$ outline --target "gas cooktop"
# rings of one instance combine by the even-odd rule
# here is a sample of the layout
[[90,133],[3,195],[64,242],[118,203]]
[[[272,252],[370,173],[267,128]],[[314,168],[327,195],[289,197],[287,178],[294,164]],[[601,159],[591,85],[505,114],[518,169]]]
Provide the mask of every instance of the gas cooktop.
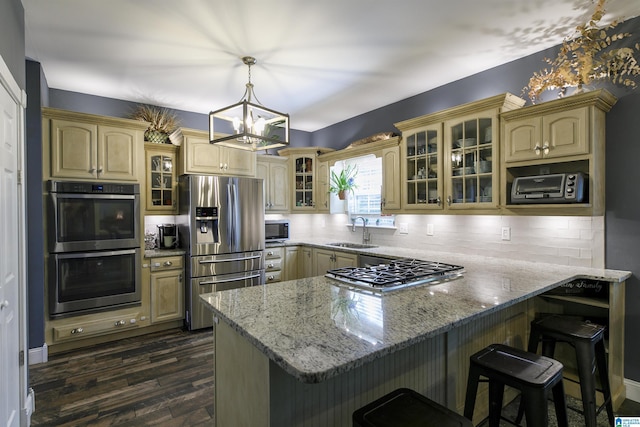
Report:
[[354,287],[377,292],[385,292],[422,284],[449,280],[461,276],[464,271],[464,267],[444,263],[405,258],[391,261],[387,263],[374,266],[362,267],[345,267],[327,271],[326,277],[332,278]]

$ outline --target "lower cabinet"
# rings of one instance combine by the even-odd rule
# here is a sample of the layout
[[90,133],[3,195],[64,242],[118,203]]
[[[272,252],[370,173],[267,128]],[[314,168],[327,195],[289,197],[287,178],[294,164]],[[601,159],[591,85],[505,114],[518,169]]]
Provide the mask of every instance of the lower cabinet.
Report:
[[276,248],[267,248],[265,251],[265,269],[266,283],[273,283],[282,281],[282,273],[285,250],[281,247]]
[[76,321],[52,327],[52,334],[53,342],[57,343],[62,342],[81,339],[96,336],[120,332],[140,327],[140,322],[141,316],[139,312],[132,312],[124,314],[114,314],[98,319],[77,319]]
[[358,260],[357,254],[324,249],[315,248],[313,251],[313,268],[314,276],[324,275],[328,270],[337,268],[357,266]]
[[151,271],[150,278],[151,308],[151,323],[156,323],[173,320],[178,320],[184,318],[184,285],[183,280],[184,274],[183,270],[184,266],[183,260],[184,256],[171,256],[169,257],[160,257],[151,259],[150,266]]

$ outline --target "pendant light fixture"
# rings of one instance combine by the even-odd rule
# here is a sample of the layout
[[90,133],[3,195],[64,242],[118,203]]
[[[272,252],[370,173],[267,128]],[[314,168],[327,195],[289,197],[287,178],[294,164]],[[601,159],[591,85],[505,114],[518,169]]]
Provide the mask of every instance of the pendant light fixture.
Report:
[[244,64],[248,66],[248,81],[245,92],[240,102],[219,110],[210,112],[209,119],[209,137],[210,143],[235,148],[252,151],[259,151],[282,147],[289,145],[289,115],[265,107],[261,105],[254,93],[254,87],[251,81],[251,66],[256,64],[256,59],[246,55],[242,60]]

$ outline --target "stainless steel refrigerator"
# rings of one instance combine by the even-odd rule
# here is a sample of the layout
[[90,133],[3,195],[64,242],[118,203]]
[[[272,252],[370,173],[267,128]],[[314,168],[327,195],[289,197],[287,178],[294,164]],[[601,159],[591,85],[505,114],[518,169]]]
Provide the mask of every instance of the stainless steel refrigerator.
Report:
[[212,313],[204,306],[199,297],[202,294],[211,292],[265,284],[264,257],[264,222],[263,179],[193,175],[184,175],[179,178],[179,214],[177,218],[179,241],[187,252],[186,275],[186,303],[185,324],[189,330],[199,329],[212,326]]

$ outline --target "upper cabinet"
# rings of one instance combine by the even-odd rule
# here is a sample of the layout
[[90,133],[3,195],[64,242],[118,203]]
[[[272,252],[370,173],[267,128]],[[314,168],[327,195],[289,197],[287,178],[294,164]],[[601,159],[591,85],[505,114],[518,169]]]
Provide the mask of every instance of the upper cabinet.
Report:
[[443,210],[452,211],[485,210],[494,211],[498,209],[499,153],[500,149],[499,134],[499,115],[503,112],[523,107],[525,101],[517,96],[507,93],[395,124],[402,133],[401,155],[402,209],[406,211],[421,210]]
[[[501,179],[501,202],[508,209],[515,212],[537,214],[604,215],[605,137],[605,128],[606,114],[616,102],[616,98],[604,89],[570,96],[502,114],[501,119],[504,144]],[[547,204],[522,204],[514,205],[510,203],[511,187],[515,177],[578,172],[582,173],[588,178],[586,200],[581,203]]]
[[325,210],[325,208],[318,205],[317,198],[324,189],[320,189],[316,180],[318,176],[317,167],[318,155],[326,152],[333,151],[332,149],[313,147],[307,148],[287,148],[279,150],[278,155],[289,157],[290,181],[293,186],[292,192],[293,196],[293,203],[291,207],[291,211],[301,211],[316,212]]
[[184,137],[180,152],[181,163],[180,163],[179,174],[214,174],[234,176],[255,176],[256,170],[256,155],[254,152],[243,150],[224,147],[210,143],[208,132],[189,129],[181,129]]
[[145,143],[146,169],[146,212],[156,214],[162,213],[173,214],[177,214],[177,191],[176,168],[177,153],[178,147],[171,144],[163,144]]
[[258,155],[257,160],[256,177],[264,179],[264,191],[265,213],[288,213],[290,209],[290,200],[289,169],[288,158],[284,157],[269,155]]
[[106,117],[47,108],[43,108],[43,147],[45,148],[44,177],[95,180],[139,181],[139,162],[142,157],[144,134],[147,124],[139,121]]

